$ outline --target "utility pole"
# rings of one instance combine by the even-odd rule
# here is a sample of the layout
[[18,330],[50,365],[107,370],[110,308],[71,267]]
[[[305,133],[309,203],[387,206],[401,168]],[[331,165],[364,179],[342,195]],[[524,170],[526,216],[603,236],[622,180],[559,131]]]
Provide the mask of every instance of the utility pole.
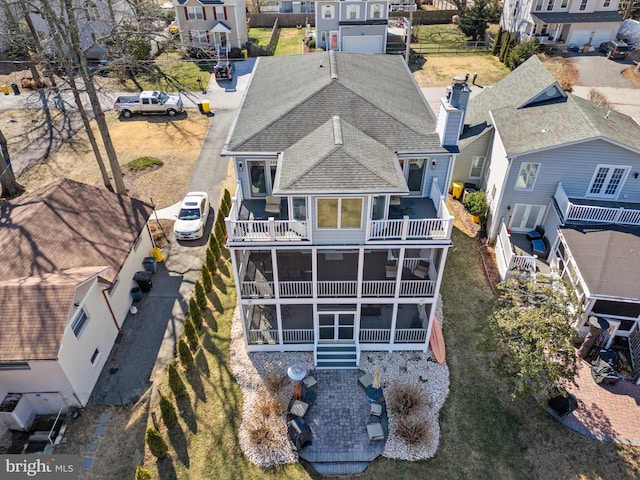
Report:
[[414,2],[412,0],[411,4],[409,8],[410,9],[409,16],[409,22],[407,28],[406,40],[406,44],[405,57],[407,65],[409,65],[410,59],[410,46],[412,29],[413,19],[413,8]]

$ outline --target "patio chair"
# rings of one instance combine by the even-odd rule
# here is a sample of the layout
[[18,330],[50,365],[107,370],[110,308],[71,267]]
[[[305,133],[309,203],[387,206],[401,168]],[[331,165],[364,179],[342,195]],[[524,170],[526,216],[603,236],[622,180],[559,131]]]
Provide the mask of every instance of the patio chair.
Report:
[[281,199],[270,195],[266,197],[265,213],[275,215],[280,215],[281,205]]
[[358,380],[361,386],[365,389],[373,384],[373,376],[369,373],[365,373],[365,374],[361,376]]
[[302,381],[304,385],[306,388],[310,388],[316,385],[317,385],[317,381],[312,375],[308,376]]
[[375,403],[371,403],[370,406],[370,416],[372,416],[381,417],[382,415],[383,409],[381,404]]
[[375,423],[367,424],[367,431],[370,441],[384,440],[385,436],[383,428],[380,422]]
[[309,408],[309,404],[305,402],[299,400],[295,400],[292,405],[289,412],[291,416],[292,415],[301,418],[305,416]]
[[535,239],[531,241],[532,249],[532,253],[540,258],[545,259],[548,257],[549,249],[548,240],[544,236],[539,239]]
[[424,279],[428,277],[430,263],[426,261],[420,260],[418,264],[414,270],[412,271],[413,275],[422,279]]
[[534,230],[530,231],[526,234],[527,239],[531,241],[533,240],[540,239],[544,236],[545,232],[544,228],[541,226],[536,226]]

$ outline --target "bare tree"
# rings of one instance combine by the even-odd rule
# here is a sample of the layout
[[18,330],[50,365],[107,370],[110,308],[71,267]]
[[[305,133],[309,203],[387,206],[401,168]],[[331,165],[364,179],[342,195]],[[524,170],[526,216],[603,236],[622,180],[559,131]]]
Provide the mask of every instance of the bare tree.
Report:
[[1,196],[4,198],[14,198],[25,192],[24,187],[17,182],[10,166],[10,157],[6,138],[0,129],[0,178]]

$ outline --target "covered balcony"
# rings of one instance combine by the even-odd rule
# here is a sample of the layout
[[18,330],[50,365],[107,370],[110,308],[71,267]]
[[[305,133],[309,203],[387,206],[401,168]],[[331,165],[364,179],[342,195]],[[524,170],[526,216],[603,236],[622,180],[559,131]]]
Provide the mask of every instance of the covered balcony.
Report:
[[636,226],[640,225],[640,203],[623,202],[592,199],[569,198],[566,193],[561,183],[558,183],[554,196],[554,200],[563,223],[572,222],[593,222]]
[[397,252],[384,249],[364,252],[361,280],[359,280],[359,250],[329,251],[318,251],[316,263],[317,269],[314,276],[311,250],[294,252],[290,251],[277,253],[277,278],[275,273],[271,255],[268,251],[252,251],[244,265],[241,286],[242,299],[266,298],[378,297],[433,297],[435,293],[437,273],[429,252],[418,249],[407,249],[401,268],[398,268]]

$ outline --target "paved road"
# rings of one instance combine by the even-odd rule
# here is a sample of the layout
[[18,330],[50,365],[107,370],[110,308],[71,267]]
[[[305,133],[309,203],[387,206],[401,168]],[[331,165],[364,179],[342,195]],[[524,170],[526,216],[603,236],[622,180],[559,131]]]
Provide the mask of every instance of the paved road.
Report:
[[[176,341],[182,330],[185,314],[204,260],[207,244],[206,237],[196,242],[178,242],[173,239],[163,251],[166,260],[158,265],[158,272],[153,275],[153,287],[137,305],[138,312],[127,316],[118,340],[100,377],[90,400],[90,405],[118,405],[132,403],[151,391],[152,383],[164,379],[166,366],[174,357]],[[237,80],[227,89],[218,85],[211,85],[206,96],[212,103],[215,112],[187,190],[199,190],[208,192],[214,209],[218,207],[222,182],[226,179],[229,160],[219,155],[248,82],[253,62],[244,62],[236,68]],[[210,232],[214,218],[212,214],[207,225]],[[200,93],[195,98],[205,98]]]

